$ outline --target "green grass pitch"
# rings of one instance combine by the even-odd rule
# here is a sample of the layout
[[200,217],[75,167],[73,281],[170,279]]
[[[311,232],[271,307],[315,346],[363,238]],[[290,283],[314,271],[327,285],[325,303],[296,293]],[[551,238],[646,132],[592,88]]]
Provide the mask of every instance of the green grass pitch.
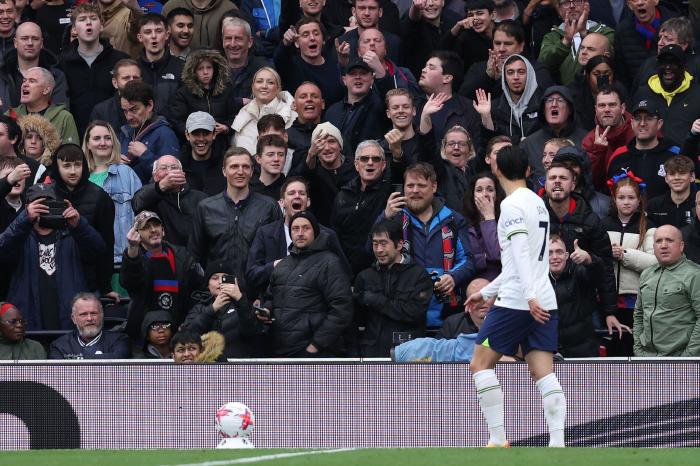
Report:
[[279,465],[288,466],[344,466],[351,465],[374,466],[426,466],[470,465],[481,466],[532,465],[546,466],[550,465],[583,466],[600,465],[629,466],[661,465],[666,466],[698,464],[700,449],[693,448],[675,449],[642,449],[608,448],[594,449],[572,448],[562,449],[528,448],[493,449],[465,448],[381,449],[377,448],[320,453],[316,450],[257,449],[251,450],[55,450],[8,452],[0,452],[0,466],[165,466],[180,465],[221,466],[241,464]]

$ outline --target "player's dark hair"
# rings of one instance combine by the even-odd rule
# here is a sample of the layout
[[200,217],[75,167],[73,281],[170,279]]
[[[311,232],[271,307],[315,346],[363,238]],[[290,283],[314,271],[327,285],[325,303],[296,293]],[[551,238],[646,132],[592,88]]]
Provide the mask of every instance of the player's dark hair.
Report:
[[392,242],[397,247],[399,241],[403,240],[403,232],[402,227],[400,222],[385,219],[379,222],[372,227],[370,236],[371,238],[377,235],[381,235],[385,234]]
[[525,42],[525,32],[523,26],[517,21],[510,19],[499,22],[494,29],[494,36],[496,31],[500,31],[506,34],[507,36],[512,37],[520,44]]
[[176,7],[169,12],[166,17],[167,25],[169,28],[172,24],[176,16],[186,16],[194,19],[194,16],[192,12],[186,8],[182,7]]
[[507,146],[500,149],[496,155],[496,164],[498,169],[505,178],[512,181],[525,179],[526,178],[529,165],[528,156],[526,152],[518,147],[514,146]]
[[512,140],[509,136],[505,135],[498,135],[490,139],[487,143],[485,151],[485,154],[489,154],[492,152],[493,148],[496,144],[503,143],[507,143],[512,144]]
[[201,336],[197,333],[191,331],[183,330],[175,334],[171,339],[169,345],[171,351],[174,351],[175,347],[179,344],[186,344],[193,343],[197,345],[202,349],[203,347]]

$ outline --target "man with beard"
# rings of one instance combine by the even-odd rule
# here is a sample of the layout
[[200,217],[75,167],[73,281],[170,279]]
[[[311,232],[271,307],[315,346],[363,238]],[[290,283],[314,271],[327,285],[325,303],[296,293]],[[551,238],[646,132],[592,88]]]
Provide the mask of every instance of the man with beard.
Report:
[[590,5],[588,0],[553,0],[562,21],[561,25],[545,35],[540,49],[539,60],[548,67],[553,76],[557,76],[560,83],[567,86],[582,69],[576,59],[582,40],[590,33],[594,32],[603,34],[614,44],[614,30],[605,25],[589,20]]
[[609,160],[607,167],[607,178],[609,179],[620,174],[623,170],[631,170],[635,176],[640,177],[646,184],[646,191],[648,199],[668,192],[669,188],[665,181],[665,174],[664,163],[679,152],[679,148],[670,144],[665,138],[658,138],[659,131],[665,131],[665,121],[661,116],[661,112],[653,101],[641,100],[632,108],[632,118],[631,125],[635,136],[627,145],[620,147],[614,151]]
[[191,11],[185,8],[175,8],[169,12],[166,18],[167,22],[167,27],[169,34],[168,48],[171,55],[184,61],[190,53],[191,49],[190,45],[192,40],[194,28],[194,17]]
[[116,132],[127,122],[120,104],[121,93],[128,82],[135,80],[142,80],[142,74],[141,69],[136,61],[129,58],[125,58],[115,63],[111,73],[112,76],[111,81],[115,91],[114,96],[104,100],[96,105],[93,109],[90,116],[90,121],[98,120],[107,121]]
[[595,118],[596,126],[583,138],[582,147],[587,153],[591,163],[592,177],[595,188],[602,191],[607,190],[606,181],[607,165],[614,151],[618,148],[627,145],[634,137],[634,132],[631,125],[632,115],[627,111],[621,96],[622,90],[616,86],[599,90],[595,100]]
[[367,249],[367,239],[374,221],[381,212],[391,191],[391,183],[382,176],[386,167],[385,153],[380,144],[373,140],[368,140],[359,144],[355,155],[354,164],[358,176],[342,187],[335,200],[331,216],[331,226],[339,236],[343,249],[351,264],[354,275],[371,265],[372,258]]
[[383,213],[378,219],[391,219],[402,224],[405,252],[418,264],[426,269],[434,281],[434,295],[426,315],[426,326],[431,327],[440,327],[446,317],[460,311],[461,291],[475,273],[475,268],[469,245],[467,226],[463,216],[446,206],[443,199],[435,196],[437,189],[437,176],[433,167],[425,162],[419,162],[406,169],[404,176],[404,193],[392,193],[389,197]]
[[632,102],[647,100],[655,105],[660,111],[660,116],[665,122],[663,133],[666,141],[680,146],[687,137],[694,120],[700,115],[700,86],[693,77],[686,69],[686,52],[678,45],[672,44],[663,48],[659,53],[657,60],[657,74],[650,77],[646,85],[637,91]]
[[537,178],[544,176],[544,168],[542,164],[542,155],[546,141],[555,138],[565,138],[570,140],[579,147],[587,132],[575,124],[575,115],[572,97],[569,89],[563,86],[553,86],[545,90],[542,97],[538,113],[539,118],[542,125],[541,129],[533,133],[519,145],[528,155],[531,169]]
[[187,312],[191,307],[190,298],[192,291],[197,290],[205,283],[203,270],[186,249],[164,241],[164,229],[161,219],[155,212],[143,211],[136,216],[133,227],[127,232],[128,248],[124,251],[120,276],[120,283],[128,292],[131,298],[126,329],[131,338],[138,342],[141,338],[143,318],[147,312],[157,310],[167,311],[171,316],[176,329],[184,320]]
[[[483,89],[491,94],[494,99],[502,93],[502,83],[501,76],[505,60],[512,55],[517,54],[524,56],[526,35],[522,25],[518,22],[513,20],[505,20],[495,26],[493,34],[492,45],[487,60],[475,62],[469,66],[458,93],[470,99],[476,99],[476,89]],[[530,60],[535,72],[538,85],[541,89],[545,89],[554,84],[548,69],[538,61]]]
[[326,34],[319,20],[311,18],[302,18],[296,25],[289,28],[284,35],[274,54],[275,67],[280,73],[285,89],[295,90],[304,82],[309,81],[318,85],[329,104],[342,100],[344,91],[339,68],[335,54],[328,54],[328,59],[323,55],[322,50]]
[[184,8],[190,10],[194,16],[194,29],[197,33],[192,36],[191,45],[192,49],[209,48],[216,48],[221,42],[222,32],[219,28],[225,15],[230,12],[238,13],[239,9],[237,5],[233,2],[229,0],[172,0],[166,2],[161,13],[167,17],[171,11],[177,8]]
[[617,293],[613,265],[612,249],[608,234],[603,228],[599,218],[582,196],[574,191],[576,184],[574,171],[560,162],[552,162],[546,174],[545,187],[546,196],[545,204],[549,213],[551,234],[556,234],[563,240],[570,255],[569,259],[576,264],[588,266],[599,261],[603,264],[603,269],[596,277],[594,283],[599,300],[598,309],[604,317],[610,334],[614,329],[621,333],[622,326],[615,316]]
[[[308,182],[304,178],[298,177],[288,177],[281,187],[279,203],[284,213],[284,218],[263,226],[257,230],[249,252],[246,269],[246,277],[252,297],[260,297],[267,287],[273,270],[280,260],[288,255],[291,244],[291,235],[289,229],[289,222],[294,215],[309,208],[311,204]],[[319,235],[327,237],[327,243],[329,250],[335,253],[341,261],[344,269],[349,276],[350,269],[335,231],[323,225],[319,224],[320,231]]]
[[320,122],[322,113],[325,108],[325,101],[321,90],[318,85],[310,82],[304,82],[295,91],[292,109],[297,113],[297,117],[294,121],[292,125],[287,131],[289,148],[298,151],[307,151],[311,145],[312,134],[315,128]]
[[79,293],[73,298],[71,318],[76,327],[74,331],[60,337],[52,342],[49,351],[49,359],[124,359],[131,358],[131,347],[129,339],[125,334],[116,332],[103,331],[104,318],[103,309],[99,299],[91,293]]

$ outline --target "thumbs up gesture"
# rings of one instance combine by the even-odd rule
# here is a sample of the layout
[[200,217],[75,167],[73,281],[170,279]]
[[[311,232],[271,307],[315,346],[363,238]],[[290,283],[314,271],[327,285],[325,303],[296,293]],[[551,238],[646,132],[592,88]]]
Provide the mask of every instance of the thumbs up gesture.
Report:
[[592,261],[590,254],[586,251],[580,248],[578,243],[579,239],[574,239],[574,251],[570,254],[570,258],[574,263],[587,265],[591,263]]

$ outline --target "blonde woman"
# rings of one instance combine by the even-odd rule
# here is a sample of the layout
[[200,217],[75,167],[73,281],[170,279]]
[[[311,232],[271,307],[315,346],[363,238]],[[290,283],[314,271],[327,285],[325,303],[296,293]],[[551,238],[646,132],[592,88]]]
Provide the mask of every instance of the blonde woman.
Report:
[[233,137],[233,145],[247,149],[251,154],[255,154],[258,134],[257,123],[262,116],[270,114],[279,114],[285,122],[285,127],[289,128],[297,117],[296,112],[292,109],[293,97],[289,92],[282,90],[281,79],[277,71],[269,67],[262,67],[254,75],[252,87],[253,100],[243,107],[234,120],[231,126],[235,133]]
[[142,186],[141,181],[132,168],[122,163],[118,138],[109,123],[99,120],[95,120],[87,127],[82,147],[86,157],[90,173],[89,180],[104,190],[108,194],[115,204],[114,232],[114,261],[115,265],[121,264],[123,252],[128,245],[126,239],[127,233],[133,224],[134,218],[131,201],[134,195]]

